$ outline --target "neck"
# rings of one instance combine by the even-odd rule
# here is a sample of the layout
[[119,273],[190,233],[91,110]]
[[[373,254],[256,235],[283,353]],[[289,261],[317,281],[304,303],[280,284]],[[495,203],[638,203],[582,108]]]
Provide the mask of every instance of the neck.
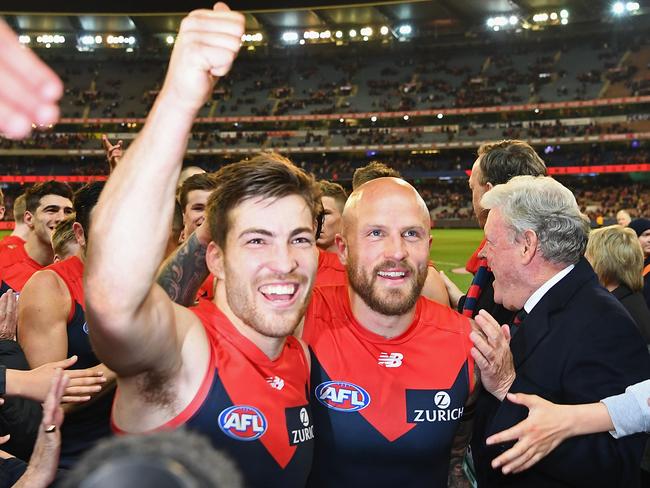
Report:
[[234,313],[229,306],[225,291],[225,285],[222,280],[218,280],[217,283],[214,301],[218,308],[223,312],[240,334],[255,344],[269,359],[274,360],[280,356],[283,347],[286,341],[285,337],[279,338],[266,336],[260,333],[244,322],[237,316]]
[[38,238],[36,234],[32,232],[27,239],[24,248],[29,257],[41,265],[46,266],[53,263],[54,255],[51,245],[46,247]]
[[331,245],[325,249],[325,251],[333,253],[337,253],[338,251],[338,249],[335,243],[331,243],[333,244]]
[[357,295],[351,287],[348,287],[348,291],[352,313],[361,326],[373,333],[389,339],[399,336],[405,332],[413,322],[416,308],[415,306],[405,314],[391,316],[382,314],[370,308],[361,297]]

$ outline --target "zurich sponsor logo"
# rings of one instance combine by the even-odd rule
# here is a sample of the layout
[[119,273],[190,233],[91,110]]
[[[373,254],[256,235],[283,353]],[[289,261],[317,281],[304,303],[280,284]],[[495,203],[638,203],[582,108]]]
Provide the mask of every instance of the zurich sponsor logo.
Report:
[[235,405],[225,409],[219,414],[218,421],[220,429],[231,438],[242,441],[252,441],[258,439],[266,432],[268,424],[262,412],[255,407],[243,405]]
[[85,334],[89,334],[88,326],[87,322],[84,322],[83,327],[82,325],[82,329]]
[[440,409],[444,409],[448,408],[451,403],[451,399],[448,393],[444,392],[445,391],[440,391],[435,394],[434,398],[434,402],[436,406]]
[[331,409],[344,412],[352,412],[361,410],[365,408],[369,405],[371,400],[370,396],[363,388],[351,383],[339,381],[330,381],[319,384],[316,388],[315,393],[316,397],[322,404]]

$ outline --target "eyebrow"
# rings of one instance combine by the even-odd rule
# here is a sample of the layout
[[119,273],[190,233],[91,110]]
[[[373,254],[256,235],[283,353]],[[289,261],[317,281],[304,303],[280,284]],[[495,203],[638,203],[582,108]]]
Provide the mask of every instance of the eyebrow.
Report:
[[52,210],[57,211],[61,209],[68,210],[74,210],[74,208],[70,206],[49,205],[48,205],[45,207],[44,207],[43,211],[50,211]]
[[[249,234],[253,234],[262,235],[270,237],[275,237],[275,234],[269,230],[257,228],[249,228],[241,232],[238,237],[241,238]],[[300,228],[293,229],[290,234],[290,237],[293,237],[299,234],[306,233],[313,233],[314,229],[307,227],[298,227]]]

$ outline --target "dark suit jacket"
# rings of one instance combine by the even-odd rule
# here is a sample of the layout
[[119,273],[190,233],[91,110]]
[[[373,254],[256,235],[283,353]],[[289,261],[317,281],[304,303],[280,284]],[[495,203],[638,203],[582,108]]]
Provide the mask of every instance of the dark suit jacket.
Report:
[[[547,292],[526,318],[510,343],[517,376],[510,391],[536,394],[556,403],[573,404],[596,402],[605,397],[623,392],[627,386],[650,377],[650,356],[631,317],[613,295],[599,285],[596,276],[587,261],[582,259],[569,274]],[[646,435],[639,435],[616,440],[608,433],[577,437],[567,440],[534,467],[520,474],[505,476],[490,467],[490,461],[513,444],[486,447],[485,439],[490,435],[510,427],[527,418],[527,409],[504,400],[500,402],[484,390],[478,398],[472,447],[479,487],[509,486],[526,487],[639,487],[639,466]]]
[[644,297],[640,291],[632,292],[626,285],[621,285],[611,292],[621,303],[630,314],[634,320],[646,344],[650,344],[650,311],[645,301]]

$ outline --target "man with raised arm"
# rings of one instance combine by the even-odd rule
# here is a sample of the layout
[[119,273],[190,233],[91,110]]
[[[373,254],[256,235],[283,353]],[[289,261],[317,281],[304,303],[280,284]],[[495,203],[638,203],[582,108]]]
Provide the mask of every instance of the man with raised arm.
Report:
[[85,273],[86,309],[91,340],[98,357],[119,376],[112,423],[117,432],[142,433],[184,425],[207,436],[213,445],[229,453],[243,472],[246,486],[297,487],[305,485],[312,459],[313,429],[307,397],[309,366],[304,347],[292,336],[307,306],[316,269],[315,223],[320,196],[313,178],[284,160],[265,155],[222,168],[223,189],[209,202],[208,215],[212,231],[206,259],[209,269],[223,284],[213,302],[204,301],[193,310],[174,304],[153,280],[164,253],[182,159],[195,116],[212,91],[217,77],[226,75],[239,49],[244,28],[244,17],[220,3],[211,10],[195,10],[182,21],[164,84],[144,127],[111,175],[93,215]]

